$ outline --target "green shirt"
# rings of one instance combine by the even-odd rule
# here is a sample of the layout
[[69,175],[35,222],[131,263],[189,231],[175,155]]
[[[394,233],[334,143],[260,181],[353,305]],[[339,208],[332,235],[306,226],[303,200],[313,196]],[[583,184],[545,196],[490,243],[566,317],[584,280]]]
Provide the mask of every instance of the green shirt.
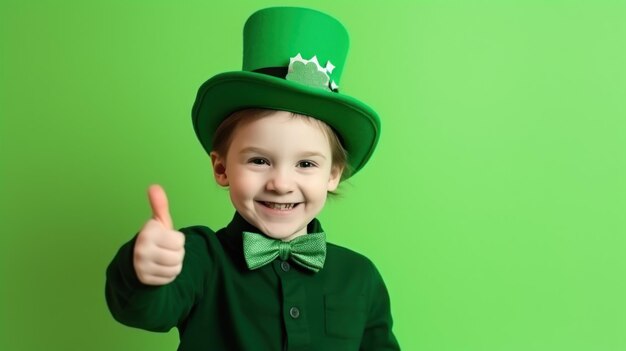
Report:
[[[242,231],[260,232],[236,213],[231,224],[215,233],[203,225],[180,229],[186,235],[185,254],[182,272],[173,282],[162,286],[148,286],[140,283],[135,273],[132,262],[134,239],[123,245],[107,269],[106,297],[109,308],[115,319],[124,324],[153,331],[167,331],[174,327],[178,328],[180,336],[179,350],[326,350],[400,350],[392,329],[389,296],[380,274],[369,259],[345,248],[327,242],[326,265],[317,273],[313,273],[287,261],[276,260],[254,271],[248,270],[243,256],[242,243]],[[308,232],[321,232],[322,228],[316,219],[308,225]]]

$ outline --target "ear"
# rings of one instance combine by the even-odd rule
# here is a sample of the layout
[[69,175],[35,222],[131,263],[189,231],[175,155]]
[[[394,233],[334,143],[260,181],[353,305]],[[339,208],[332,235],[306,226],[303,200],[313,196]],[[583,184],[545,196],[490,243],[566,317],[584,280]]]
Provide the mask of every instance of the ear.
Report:
[[331,192],[336,190],[340,182],[343,171],[343,167],[338,167],[334,166],[331,168],[331,172],[329,180],[328,185],[327,191]]
[[228,177],[226,173],[225,158],[220,156],[217,152],[213,151],[210,154],[211,159],[213,168],[213,172],[216,182],[221,186],[225,187],[229,185]]

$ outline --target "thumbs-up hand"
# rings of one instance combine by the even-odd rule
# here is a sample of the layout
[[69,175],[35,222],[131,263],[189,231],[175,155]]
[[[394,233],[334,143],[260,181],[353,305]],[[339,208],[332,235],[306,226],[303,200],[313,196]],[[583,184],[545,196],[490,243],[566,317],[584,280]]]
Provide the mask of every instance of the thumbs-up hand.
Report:
[[152,209],[153,217],[145,223],[137,237],[135,244],[133,256],[133,265],[138,278],[143,283],[149,285],[166,285],[175,279],[181,271],[185,252],[184,247],[185,239],[184,234],[173,229],[173,224],[169,211],[167,197],[160,185],[151,185],[148,190],[149,199]]

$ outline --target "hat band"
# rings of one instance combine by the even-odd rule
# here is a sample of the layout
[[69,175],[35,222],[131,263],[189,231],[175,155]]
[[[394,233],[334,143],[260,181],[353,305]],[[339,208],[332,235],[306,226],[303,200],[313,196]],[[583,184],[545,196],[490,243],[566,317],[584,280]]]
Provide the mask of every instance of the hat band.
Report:
[[[259,73],[271,76],[278,78],[285,79],[288,73],[288,67],[264,67],[266,68],[261,68],[254,70],[252,70],[252,72],[257,73]],[[333,89],[329,88],[330,91],[333,92],[338,93],[338,88]]]
[[253,72],[260,73],[272,76],[279,78],[285,78],[288,72],[288,68],[286,67],[268,67],[266,68],[262,68],[251,71]]

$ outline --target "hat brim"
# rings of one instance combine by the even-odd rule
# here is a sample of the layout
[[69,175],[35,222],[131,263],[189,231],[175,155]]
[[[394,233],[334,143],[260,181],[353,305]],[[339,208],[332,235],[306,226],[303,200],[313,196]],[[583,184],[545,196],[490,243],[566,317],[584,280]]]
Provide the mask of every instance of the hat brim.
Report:
[[238,71],[218,74],[207,81],[200,87],[192,111],[193,126],[197,136],[206,151],[211,152],[214,132],[223,120],[235,111],[247,108],[263,108],[288,111],[311,116],[323,121],[336,130],[348,154],[348,161],[353,175],[363,167],[372,155],[380,135],[380,121],[376,112],[365,104],[347,95],[308,86],[264,74],[246,71]]

